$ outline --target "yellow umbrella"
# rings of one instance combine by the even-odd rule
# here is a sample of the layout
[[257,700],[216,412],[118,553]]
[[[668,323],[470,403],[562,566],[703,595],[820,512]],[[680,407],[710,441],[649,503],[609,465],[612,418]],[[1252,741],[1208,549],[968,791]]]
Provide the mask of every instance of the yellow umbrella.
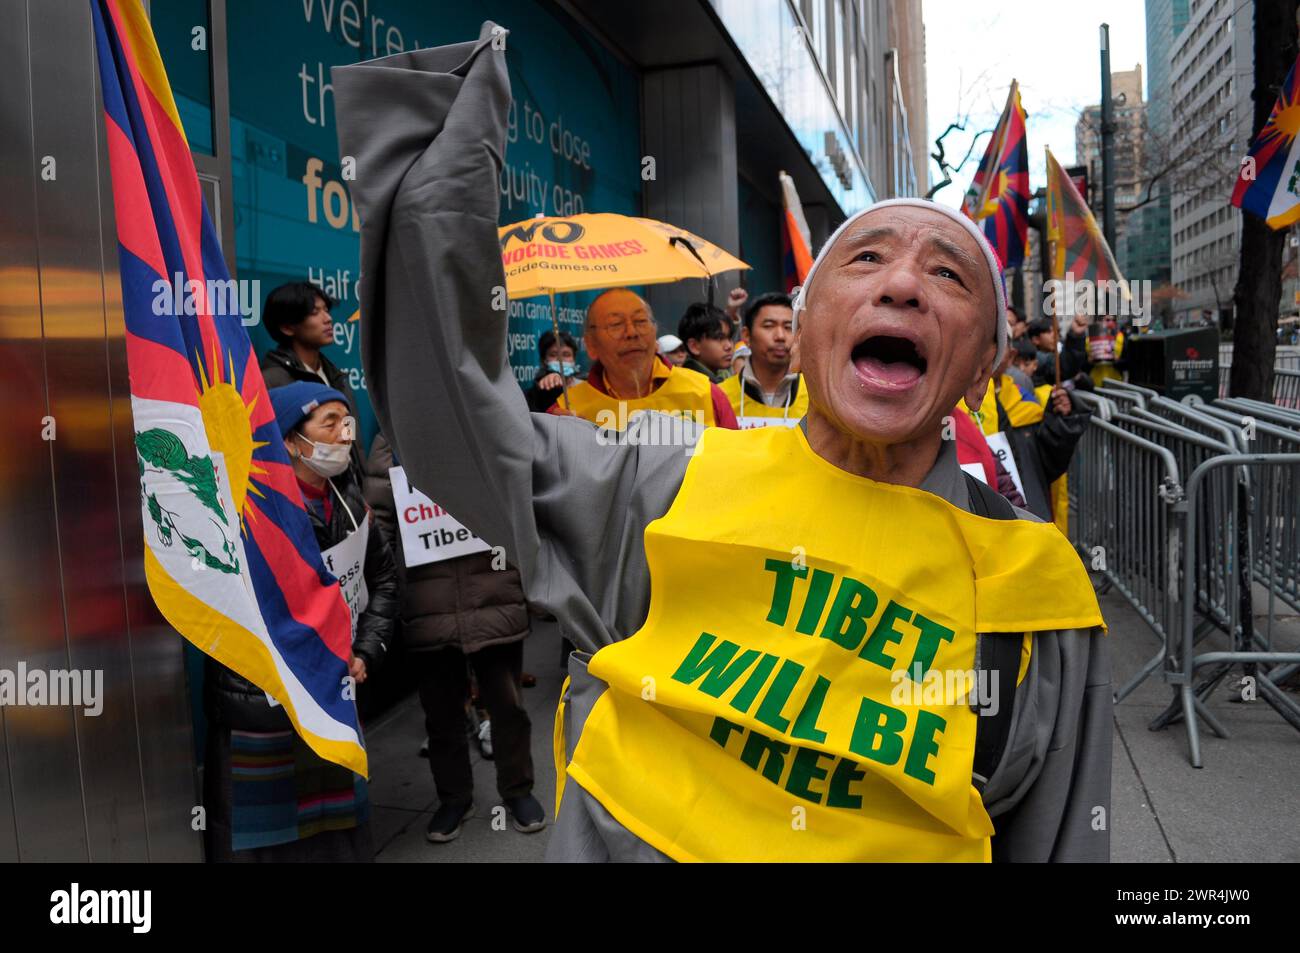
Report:
[[[508,298],[516,299],[548,294],[554,331],[559,334],[554,294],[635,285],[663,283],[698,277],[710,282],[714,275],[731,270],[750,268],[747,264],[710,242],[681,228],[659,221],[610,213],[587,213],[564,217],[536,217],[498,229]],[[567,405],[567,382],[564,396]]]
[[610,213],[592,213],[563,217],[536,217],[498,229],[509,297],[513,299],[548,294],[677,281],[690,278],[709,279],[722,272],[750,267],[719,247],[687,231],[659,221]]

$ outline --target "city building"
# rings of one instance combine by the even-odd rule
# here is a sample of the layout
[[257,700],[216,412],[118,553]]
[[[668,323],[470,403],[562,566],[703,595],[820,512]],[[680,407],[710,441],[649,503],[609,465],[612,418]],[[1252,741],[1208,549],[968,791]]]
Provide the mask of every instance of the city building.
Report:
[[1172,302],[1175,322],[1206,317],[1222,327],[1230,327],[1240,245],[1241,213],[1230,204],[1231,184],[1251,143],[1253,112],[1253,2],[1249,0],[1190,0],[1186,25],[1174,38],[1169,58],[1170,148],[1176,163],[1170,178],[1172,283],[1177,295]]
[[[1116,232],[1113,251],[1122,274],[1129,280],[1154,280],[1151,270],[1152,266],[1134,219],[1145,185],[1143,178],[1144,152],[1147,130],[1147,105],[1143,99],[1142,68],[1140,64],[1128,71],[1112,72],[1113,122],[1114,193]],[[1085,107],[1076,123],[1076,162],[1086,167],[1090,194],[1086,197],[1099,223],[1103,222],[1102,129],[1101,105]]]
[[[1169,78],[1174,42],[1186,26],[1188,17],[1188,0],[1145,0],[1147,59],[1147,150],[1149,154],[1169,151],[1160,144],[1168,144],[1172,130],[1172,107]],[[1146,203],[1132,213],[1132,227],[1149,262],[1148,275],[1155,289],[1165,289],[1162,295],[1166,300],[1171,293],[1172,269],[1170,255],[1170,228],[1171,208],[1170,183],[1163,178],[1153,182],[1152,169],[1145,170],[1142,196]],[[1167,300],[1157,307],[1165,312],[1164,317],[1172,316],[1172,308]]]

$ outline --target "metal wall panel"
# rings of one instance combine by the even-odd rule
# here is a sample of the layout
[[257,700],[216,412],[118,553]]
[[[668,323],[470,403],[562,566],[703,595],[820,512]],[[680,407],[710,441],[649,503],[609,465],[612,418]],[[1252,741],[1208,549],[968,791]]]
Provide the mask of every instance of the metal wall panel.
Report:
[[[46,382],[47,357],[42,325],[37,193],[46,182],[40,177],[44,154],[37,152],[33,141],[32,100],[26,4],[7,0],[0,40],[0,173],[4,182],[3,240],[0,247],[2,337],[5,365],[0,384],[7,424],[3,429],[3,468],[0,543],[0,587],[5,625],[0,630],[0,668],[15,673],[21,664],[38,669],[67,667],[62,585],[52,470],[53,443],[41,437],[49,409]],[[46,860],[83,860],[88,857],[74,716],[69,709],[54,707],[10,707],[5,710],[5,736],[17,859]]]
[[83,670],[102,674],[102,715],[67,705],[0,707],[0,860],[192,860],[201,857],[200,840],[189,824],[196,795],[192,737],[180,638],[161,621],[143,583],[141,527],[111,193],[89,4],[0,0],[0,130],[0,398],[7,424],[0,439],[0,670]]
[[112,421],[105,342],[104,282],[98,223],[99,181],[91,10],[88,4],[29,2],[29,43],[35,153],[56,159],[57,178],[39,183],[36,202],[49,411],[60,429],[52,444],[67,644],[67,667],[102,679],[102,711],[95,717],[75,708],[89,855],[91,860],[143,860],[147,858],[123,580],[122,551],[115,484]]

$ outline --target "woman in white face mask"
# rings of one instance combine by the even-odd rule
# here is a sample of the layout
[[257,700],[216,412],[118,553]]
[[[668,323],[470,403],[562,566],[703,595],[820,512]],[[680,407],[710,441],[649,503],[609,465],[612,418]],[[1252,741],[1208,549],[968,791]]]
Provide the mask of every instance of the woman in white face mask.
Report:
[[[208,786],[210,856],[219,860],[299,861],[370,860],[373,856],[365,779],[316,756],[295,733],[281,705],[268,700],[266,693],[234,672],[212,661],[205,682],[210,716]],[[399,612],[397,569],[382,533],[375,529],[349,462],[355,427],[345,395],[318,382],[298,381],[269,391],[270,399],[326,570],[339,580],[341,596],[351,611],[353,626],[350,673],[357,685],[366,681],[383,661]],[[292,785],[245,768],[252,758],[258,763],[280,762],[292,766]],[[293,486],[279,484],[280,492],[293,492]],[[294,540],[294,546],[310,545],[308,540]]]

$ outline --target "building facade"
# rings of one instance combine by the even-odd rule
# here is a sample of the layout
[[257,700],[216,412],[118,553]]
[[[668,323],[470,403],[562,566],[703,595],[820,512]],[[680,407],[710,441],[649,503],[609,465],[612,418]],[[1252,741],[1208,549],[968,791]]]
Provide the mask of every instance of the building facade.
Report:
[[1177,296],[1172,302],[1175,322],[1208,319],[1222,327],[1230,326],[1240,244],[1241,213],[1230,204],[1231,184],[1237,176],[1240,159],[1250,148],[1253,114],[1253,3],[1249,0],[1189,0],[1186,26],[1175,36],[1169,56],[1170,142],[1174,155],[1181,158],[1170,179],[1172,285]]
[[[1164,151],[1172,132],[1172,107],[1169,77],[1174,42],[1186,26],[1188,17],[1188,0],[1146,0],[1147,90],[1147,108],[1148,156],[1153,144],[1156,152]],[[1150,262],[1149,277],[1156,289],[1164,289],[1158,310],[1163,310],[1165,319],[1172,316],[1172,292],[1170,183],[1164,179],[1151,181],[1154,170],[1148,167],[1144,175],[1144,205],[1135,211],[1133,226]]]
[[[1151,268],[1135,215],[1143,192],[1144,146],[1147,134],[1147,105],[1143,98],[1143,72],[1140,63],[1131,70],[1112,72],[1113,122],[1114,199],[1116,214],[1116,232],[1113,252],[1122,274],[1129,280],[1152,280]],[[1076,162],[1086,167],[1090,193],[1087,197],[1091,208],[1099,223],[1103,221],[1101,105],[1085,107],[1076,123]]]
[[[351,209],[337,152],[330,67],[400,51],[472,38],[487,18],[511,30],[506,47],[514,98],[501,185],[501,222],[596,211],[643,215],[684,227],[740,256],[753,270],[719,276],[712,295],[721,302],[736,282],[757,293],[782,286],[780,170],[794,177],[816,244],[845,216],[879,198],[925,192],[925,91],[921,0],[667,0],[653,4],[613,4],[592,0],[478,0],[432,5],[422,0],[292,0],[178,0],[152,6],[155,30],[235,275],[260,280],[264,292],[285,281],[309,278],[338,299],[339,344],[331,354],[368,405],[354,322],[359,222]],[[530,385],[537,371],[536,339],[551,323],[546,299],[510,302],[511,361],[521,385]],[[703,283],[691,281],[645,289],[662,331],[674,331],[685,304],[707,296]],[[580,336],[588,293],[557,298],[560,325]],[[192,49],[195,24],[211,31],[206,51]],[[366,405],[360,423],[367,442],[376,426]],[[258,327],[253,340],[260,351],[272,344]]]

